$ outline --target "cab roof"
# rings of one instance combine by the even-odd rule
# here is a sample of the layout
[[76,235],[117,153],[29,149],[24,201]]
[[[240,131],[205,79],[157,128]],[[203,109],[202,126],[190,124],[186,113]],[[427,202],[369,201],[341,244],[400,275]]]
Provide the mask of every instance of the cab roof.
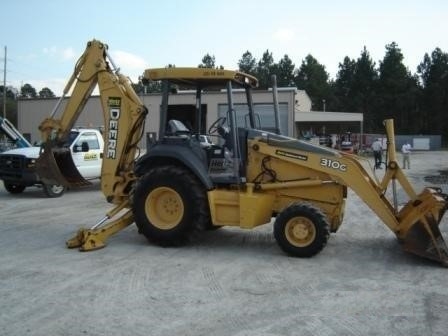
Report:
[[222,69],[202,68],[173,67],[171,68],[159,68],[147,69],[144,73],[144,79],[154,81],[163,80],[167,80],[172,83],[184,86],[195,87],[199,86],[206,87],[224,87],[229,80],[234,84],[241,87],[248,87],[256,88],[258,85],[258,80],[254,77],[248,74],[242,72]]

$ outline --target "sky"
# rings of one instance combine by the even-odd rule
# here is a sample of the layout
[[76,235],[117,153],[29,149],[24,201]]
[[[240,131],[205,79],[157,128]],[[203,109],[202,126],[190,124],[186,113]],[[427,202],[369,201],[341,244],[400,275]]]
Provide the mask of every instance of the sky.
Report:
[[84,0],[68,1],[46,0],[17,1],[3,1],[0,15],[0,82],[3,86],[5,51],[6,47],[6,85],[18,88],[29,82],[38,92],[44,87],[50,88],[56,95],[60,95],[88,41],[96,39],[108,44],[111,57],[123,73],[136,82],[146,68],[164,67],[169,64],[197,67],[206,53],[215,56],[216,65],[222,65],[227,69],[237,69],[239,60],[247,50],[259,61],[267,49],[272,53],[275,62],[279,62],[287,54],[298,69],[309,53],[323,65],[331,78],[336,78],[338,67],[346,56],[356,60],[365,46],[376,66],[384,58],[386,45],[396,41],[404,56],[404,63],[411,73],[415,73],[425,54],[430,54],[437,47],[448,53],[448,0],[407,1],[397,0],[358,1],[244,0],[209,1],[189,0],[154,1],[150,0]]

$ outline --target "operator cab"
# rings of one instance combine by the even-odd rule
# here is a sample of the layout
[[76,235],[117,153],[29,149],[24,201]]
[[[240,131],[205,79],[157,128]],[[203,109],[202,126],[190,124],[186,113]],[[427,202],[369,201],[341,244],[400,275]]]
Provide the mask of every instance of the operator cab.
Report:
[[[144,79],[162,81],[162,97],[158,144],[176,144],[177,148],[169,147],[176,159],[180,159],[184,151],[181,146],[188,147],[201,163],[202,168],[195,167],[196,170],[205,170],[204,174],[215,184],[239,184],[245,182],[245,170],[247,134],[247,128],[255,128],[255,121],[251,90],[259,84],[253,76],[235,71],[210,69],[206,68],[162,68],[145,70]],[[205,91],[221,90],[224,86],[227,91],[227,112],[225,116],[221,116],[205,131],[205,114],[204,107],[201,103],[202,95]],[[194,116],[189,118],[177,114],[178,119],[168,119],[174,114],[169,101],[169,96],[178,93],[177,88],[184,90],[195,90],[196,94]],[[239,129],[236,122],[236,113],[233,107],[233,88],[243,88],[246,92],[249,120],[248,127]],[[205,144],[200,140],[204,138],[213,139],[212,143]],[[191,166],[194,161],[189,158],[183,163]],[[185,125],[185,120],[194,121],[192,125]]]

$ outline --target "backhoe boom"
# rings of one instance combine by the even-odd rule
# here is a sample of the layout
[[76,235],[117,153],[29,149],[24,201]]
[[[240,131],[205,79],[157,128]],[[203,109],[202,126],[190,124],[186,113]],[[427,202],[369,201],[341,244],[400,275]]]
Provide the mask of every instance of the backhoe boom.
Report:
[[[101,185],[102,191],[108,201],[116,205],[99,224],[90,229],[81,229],[76,236],[67,242],[68,247],[78,247],[84,251],[93,250],[105,246],[106,240],[109,236],[129,225],[134,221],[132,213],[129,209],[124,215],[119,214],[120,210],[130,207],[129,202],[129,194],[135,181],[134,170],[134,162],[138,148],[138,144],[143,134],[145,118],[148,112],[133,89],[128,78],[121,74],[115,67],[107,51],[107,45],[95,40],[88,42],[85,52],[79,59],[59,101],[52,112],[50,117],[44,120],[39,127],[42,133],[43,144],[40,156],[36,163],[37,172],[46,183],[59,184],[72,188],[82,186],[90,183],[82,178],[75,166],[68,150],[63,146],[69,132],[76,122],[88,99],[98,84],[104,120],[105,150],[103,157],[101,177]],[[72,88],[72,92],[59,119],[55,117],[65,96]],[[118,218],[106,224],[105,221],[118,214]]]
[[[96,40],[89,41],[85,51],[76,64],[75,69],[64,90],[64,94],[53,111],[51,116],[43,121],[39,127],[44,141],[44,151],[37,163],[38,172],[42,179],[53,184],[60,184],[70,187],[75,187],[88,184],[79,174],[62,146],[69,132],[77,120],[93,90],[98,84],[101,100],[105,130],[105,151],[103,158],[101,181],[102,190],[109,202],[119,204],[127,200],[130,186],[134,179],[133,172],[135,155],[138,148],[138,143],[142,136],[147,109],[141,102],[126,77],[110,67],[107,46]],[[59,119],[54,118],[61,101],[71,88],[73,90]]]

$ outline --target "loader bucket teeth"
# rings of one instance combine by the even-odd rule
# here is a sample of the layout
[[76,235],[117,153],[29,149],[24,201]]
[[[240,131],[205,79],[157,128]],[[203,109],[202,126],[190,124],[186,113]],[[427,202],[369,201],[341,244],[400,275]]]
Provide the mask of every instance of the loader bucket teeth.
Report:
[[421,221],[416,222],[409,230],[402,240],[402,246],[403,250],[420,256],[429,259],[439,262],[446,267],[448,267],[448,248],[445,242],[438,226],[438,222],[431,217],[426,223]]
[[63,185],[69,188],[74,188],[92,184],[84,179],[79,172],[74,163],[69,149],[67,148],[53,147],[51,142],[46,142],[40,155],[36,163],[36,167],[37,173],[42,181],[46,184],[57,185]]

